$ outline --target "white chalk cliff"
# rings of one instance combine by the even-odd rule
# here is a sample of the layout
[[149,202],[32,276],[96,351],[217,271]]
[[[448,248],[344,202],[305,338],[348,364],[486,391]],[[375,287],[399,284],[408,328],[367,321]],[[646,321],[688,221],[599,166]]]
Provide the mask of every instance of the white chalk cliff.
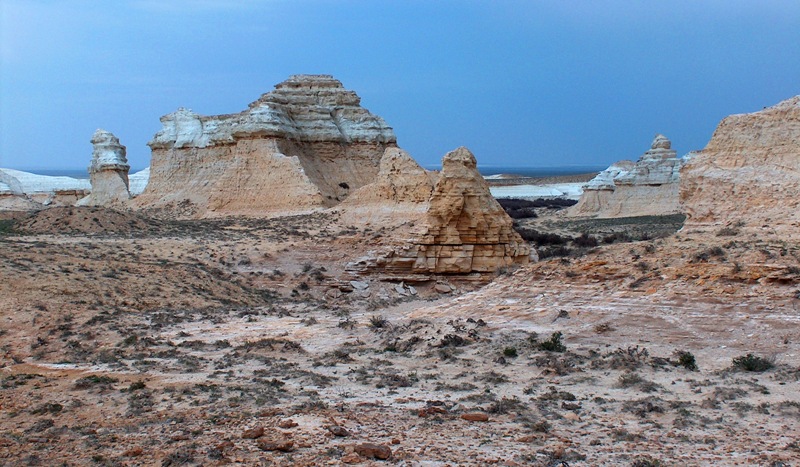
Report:
[[626,217],[675,214],[681,211],[679,203],[679,183],[682,161],[671,147],[671,141],[659,133],[654,139],[649,150],[644,153],[636,163],[626,160],[620,161],[612,165],[585,185],[579,203],[568,210],[568,215],[574,217],[589,216],[603,218]]

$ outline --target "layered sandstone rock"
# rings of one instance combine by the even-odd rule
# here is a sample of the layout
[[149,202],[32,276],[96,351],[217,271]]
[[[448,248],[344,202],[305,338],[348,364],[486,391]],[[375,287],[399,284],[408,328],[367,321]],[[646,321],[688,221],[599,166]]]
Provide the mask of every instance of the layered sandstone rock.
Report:
[[626,160],[618,162],[599,174],[584,187],[584,191],[578,203],[567,212],[571,216],[591,216],[604,218],[675,214],[681,211],[679,203],[679,174],[682,161],[672,149],[670,140],[659,134],[654,139],[649,150],[635,163]]
[[379,271],[389,277],[409,279],[425,279],[431,274],[456,274],[489,273],[508,266],[527,263],[531,253],[530,248],[513,229],[512,221],[490,193],[488,185],[477,169],[475,158],[468,149],[462,147],[447,154],[443,159],[442,170],[432,187],[429,198],[423,203],[418,202],[427,192],[424,173],[413,172],[423,189],[417,189],[405,180],[392,179],[391,172],[387,173],[373,185],[361,189],[371,193],[381,192],[383,200],[391,200],[388,206],[397,206],[408,200],[424,207],[425,211],[414,220],[408,239],[388,252],[378,253],[348,265],[351,271]]
[[800,233],[800,95],[754,113],[733,115],[722,120],[706,147],[689,158],[681,172],[680,198],[687,216],[687,225],[714,225],[733,224],[758,228],[768,228],[785,237],[796,238]]
[[233,115],[202,116],[183,108],[161,118],[163,127],[149,143],[152,153],[149,181],[145,190],[135,201],[138,207],[168,209],[188,206],[194,217],[233,215],[263,215],[271,212],[333,206],[345,199],[352,191],[373,181],[379,172],[379,163],[386,149],[396,146],[396,138],[391,128],[381,119],[360,106],[360,99],[354,92],[346,90],[339,81],[327,75],[296,75],[277,85],[274,91],[263,95],[246,110]]
[[93,146],[93,155],[91,163],[88,169],[92,190],[88,196],[80,200],[77,204],[88,206],[117,206],[124,203],[130,199],[128,174],[130,167],[127,162],[125,146],[121,145],[118,138],[108,131],[97,129],[90,140]]

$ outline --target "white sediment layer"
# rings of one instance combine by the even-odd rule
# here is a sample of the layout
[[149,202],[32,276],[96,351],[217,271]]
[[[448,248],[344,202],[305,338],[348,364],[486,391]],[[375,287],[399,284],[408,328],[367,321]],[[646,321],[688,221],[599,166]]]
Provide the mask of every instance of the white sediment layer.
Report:
[[140,171],[129,175],[129,191],[132,196],[136,196],[143,192],[148,183],[150,175],[150,166]]
[[89,179],[79,179],[61,176],[52,176],[40,175],[22,171],[11,169],[0,168],[0,182],[8,186],[9,190],[17,194],[51,193],[56,191],[67,190],[90,190],[91,187]]
[[579,199],[583,191],[583,187],[584,183],[561,183],[557,184],[535,185],[519,185],[490,187],[491,194],[496,198],[529,198],[552,197],[559,197],[573,199]]

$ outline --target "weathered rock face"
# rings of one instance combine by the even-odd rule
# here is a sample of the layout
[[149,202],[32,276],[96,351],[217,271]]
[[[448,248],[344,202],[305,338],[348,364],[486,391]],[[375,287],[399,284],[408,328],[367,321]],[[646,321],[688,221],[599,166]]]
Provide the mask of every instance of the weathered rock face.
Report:
[[[477,170],[475,158],[469,150],[463,147],[449,153],[444,157],[442,170],[432,187],[429,198],[423,205],[427,209],[417,219],[409,239],[389,252],[362,259],[350,265],[352,271],[372,270],[381,272],[390,277],[413,279],[415,275],[424,278],[431,274],[464,274],[493,272],[503,267],[527,263],[531,253],[530,246],[513,230],[512,221],[490,193],[489,186]],[[424,195],[424,190],[383,189],[384,197],[395,200],[416,200]],[[386,178],[378,181],[375,185],[386,187],[403,187],[406,183],[389,182],[391,172],[383,172]],[[424,175],[417,171],[417,176],[425,187]]]
[[262,215],[269,212],[333,206],[346,198],[352,191],[373,181],[378,173],[380,160],[387,148],[396,146],[396,138],[391,128],[381,119],[360,106],[360,99],[354,92],[345,90],[340,82],[328,75],[296,75],[277,85],[275,90],[262,96],[241,113],[207,117],[182,109],[161,118],[163,127],[148,144],[152,150],[150,177],[146,190],[135,200],[138,206],[146,208],[170,208],[189,204],[196,217],[231,215]]
[[118,138],[108,131],[97,129],[90,140],[93,145],[93,155],[91,163],[88,169],[92,190],[88,196],[80,200],[77,204],[89,206],[115,206],[125,202],[130,199],[128,174],[130,167],[127,162],[125,146],[121,145]]
[[689,158],[681,172],[680,198],[688,217],[687,224],[724,224],[735,223],[758,228],[769,227],[782,236],[795,238],[800,236],[800,137],[800,96],[796,96],[776,105],[751,114],[732,115],[722,120],[706,147]]
[[349,225],[371,225],[390,228],[406,222],[417,220],[427,212],[438,174],[424,169],[406,152],[398,147],[387,148],[380,162],[379,171],[375,181],[356,190],[340,205],[339,211],[343,222]]
[[577,204],[568,211],[569,216],[593,216],[603,218],[674,214],[680,212],[679,199],[679,174],[682,161],[671,147],[671,142],[665,136],[658,134],[654,139],[649,150],[635,163],[628,161],[617,162],[599,174],[584,187],[584,192]]

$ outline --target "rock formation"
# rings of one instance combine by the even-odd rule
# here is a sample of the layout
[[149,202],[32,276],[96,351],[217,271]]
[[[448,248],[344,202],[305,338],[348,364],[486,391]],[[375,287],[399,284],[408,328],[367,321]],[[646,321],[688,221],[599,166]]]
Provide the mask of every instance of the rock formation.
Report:
[[584,187],[584,191],[578,203],[567,212],[571,216],[591,216],[603,218],[674,214],[680,212],[679,199],[679,173],[682,161],[671,147],[671,141],[659,133],[653,141],[649,150],[635,163],[626,160],[615,163],[599,174]]
[[121,145],[118,138],[108,131],[97,129],[90,140],[93,145],[93,155],[91,163],[88,168],[92,190],[89,196],[79,201],[78,205],[95,206],[116,206],[130,199],[128,175],[130,167],[127,162],[125,146]]
[[[493,272],[503,267],[527,263],[531,253],[530,248],[513,229],[512,221],[490,193],[488,185],[476,168],[476,159],[468,149],[461,147],[444,156],[441,172],[432,184],[418,165],[403,172],[412,174],[409,180],[399,176],[397,171],[383,170],[375,183],[359,190],[342,207],[345,217],[351,205],[362,206],[362,198],[389,201],[382,205],[389,210],[407,204],[423,207],[424,211],[418,214],[409,233],[409,238],[389,251],[362,258],[348,266],[351,271],[379,271],[389,277],[411,280],[425,280],[432,274],[464,274]],[[387,151],[387,161],[382,167],[410,166],[409,161],[403,155]],[[410,211],[400,209],[404,216],[411,216]],[[429,198],[420,203],[430,188]]]
[[328,75],[295,75],[276,86],[274,91],[263,95],[242,112],[230,115],[202,116],[184,108],[161,118],[163,127],[148,144],[152,150],[149,184],[135,202],[138,207],[172,210],[180,208],[197,218],[229,215],[265,215],[272,211],[299,210],[336,205],[356,189],[373,181],[378,173],[380,160],[386,148],[396,146],[396,138],[391,128],[381,119],[360,106],[360,99],[354,92],[345,90],[339,81]]
[[706,147],[689,158],[681,172],[680,199],[687,215],[687,225],[718,225],[731,224],[759,228],[769,228],[784,237],[797,238],[800,233],[800,95],[754,113],[729,116],[722,120]]

